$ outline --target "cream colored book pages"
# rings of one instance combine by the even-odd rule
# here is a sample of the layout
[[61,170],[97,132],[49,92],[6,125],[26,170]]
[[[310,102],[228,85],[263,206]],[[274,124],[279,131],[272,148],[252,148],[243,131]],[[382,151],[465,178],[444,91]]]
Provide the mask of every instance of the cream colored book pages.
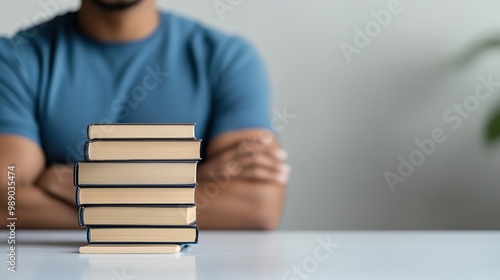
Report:
[[196,207],[190,207],[186,208],[180,207],[114,207],[104,207],[94,206],[92,207],[85,207],[83,210],[83,219],[85,224],[96,225],[173,225],[180,226],[187,225],[194,222],[196,219]]
[[79,204],[189,204],[194,203],[195,188],[104,188],[79,188]]
[[151,163],[108,162],[104,163],[88,162],[80,162],[78,165],[78,180],[79,184],[87,185],[104,185],[108,184],[121,185],[132,185],[181,184],[191,184],[196,183],[196,163],[191,162],[179,163]]
[[200,141],[126,141],[111,141],[93,141],[88,144],[88,156],[90,160],[95,160],[99,161],[106,160],[191,160],[197,160],[200,156]]
[[90,243],[145,243],[159,243],[163,242],[168,243],[186,243],[195,241],[197,238],[197,229],[193,227],[187,228],[90,228],[89,235],[91,241]]
[[118,125],[110,124],[94,124],[89,126],[88,131],[88,139],[108,139],[113,138],[128,139],[147,138],[151,139],[160,138],[194,138],[194,124],[188,124],[183,125],[169,124],[162,125],[154,124],[132,124],[126,125],[122,124]]
[[174,254],[179,253],[181,249],[180,245],[173,244],[163,245],[142,245],[128,244],[124,245],[112,244],[90,244],[85,246],[81,246],[79,250],[80,254]]

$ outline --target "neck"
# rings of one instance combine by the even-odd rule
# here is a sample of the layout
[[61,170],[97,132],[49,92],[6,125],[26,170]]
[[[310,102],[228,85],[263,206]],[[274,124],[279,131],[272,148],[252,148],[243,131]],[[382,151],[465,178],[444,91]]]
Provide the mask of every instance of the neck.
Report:
[[77,21],[80,28],[85,34],[100,41],[109,42],[119,42],[137,40],[142,39],[153,33],[159,23],[159,15],[155,5],[155,1],[149,0],[145,0],[132,7],[123,10],[115,11],[110,11],[104,10],[90,1],[84,0],[77,14]]

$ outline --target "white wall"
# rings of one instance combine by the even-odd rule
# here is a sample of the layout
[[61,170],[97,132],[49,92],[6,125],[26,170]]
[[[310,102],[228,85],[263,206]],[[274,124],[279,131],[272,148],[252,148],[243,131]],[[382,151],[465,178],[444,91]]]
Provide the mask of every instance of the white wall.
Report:
[[[260,49],[268,64],[275,91],[275,108],[296,115],[282,130],[283,144],[289,152],[293,173],[287,196],[287,203],[282,229],[500,229],[500,185],[498,181],[500,168],[500,144],[486,148],[483,135],[487,119],[494,109],[500,107],[499,90],[480,104],[456,131],[443,118],[442,114],[474,93],[478,76],[492,74],[494,79],[500,81],[500,49],[487,51],[465,67],[456,69],[451,63],[462,53],[483,40],[500,35],[499,2],[492,0],[401,1],[402,11],[392,16],[391,22],[374,37],[369,45],[353,56],[349,64],[339,48],[340,42],[353,43],[355,26],[363,28],[374,19],[370,12],[385,9],[390,1],[276,0],[245,0],[221,21],[212,6],[213,0],[182,0],[176,1],[159,1],[160,6],[172,9],[228,31],[244,34]],[[413,174],[391,191],[384,177],[384,171],[397,172],[398,156],[408,157],[416,147],[414,140],[428,138],[435,128],[441,128],[447,137]],[[18,1],[0,0],[0,33],[10,33],[31,20],[36,13],[43,14],[45,2],[56,3],[61,10],[78,6],[78,1],[62,0]]]

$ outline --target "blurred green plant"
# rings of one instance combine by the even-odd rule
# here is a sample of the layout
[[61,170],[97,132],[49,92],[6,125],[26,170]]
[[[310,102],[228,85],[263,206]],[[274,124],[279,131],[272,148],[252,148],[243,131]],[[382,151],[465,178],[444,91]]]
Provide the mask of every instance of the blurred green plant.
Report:
[[487,127],[486,132],[486,139],[488,143],[492,143],[497,141],[500,137],[500,109],[498,109],[490,120]]
[[[458,58],[454,60],[452,67],[456,69],[458,68],[465,67],[480,55],[489,50],[500,50],[500,36],[497,34],[492,34],[492,36],[474,44]],[[489,119],[485,129],[485,137],[486,143],[491,144],[499,140],[500,138],[500,106],[498,106]]]

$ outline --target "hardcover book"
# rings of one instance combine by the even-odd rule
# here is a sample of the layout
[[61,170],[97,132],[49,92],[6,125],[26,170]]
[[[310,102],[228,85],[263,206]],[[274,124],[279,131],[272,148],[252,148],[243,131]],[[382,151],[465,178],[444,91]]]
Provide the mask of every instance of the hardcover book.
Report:
[[86,142],[84,150],[84,156],[86,161],[102,161],[133,160],[137,161],[156,160],[200,160],[200,152],[201,140],[170,140],[91,140]]
[[195,123],[181,124],[134,124],[118,123],[116,124],[90,124],[87,128],[88,140],[97,139],[154,139],[177,138],[195,139]]
[[79,253],[84,254],[172,254],[179,253],[184,245],[174,244],[90,244],[85,246],[81,246],[79,249]]
[[188,227],[88,227],[87,234],[88,244],[95,244],[104,243],[113,244],[193,244],[197,243],[199,230],[197,226],[190,226]]
[[149,226],[153,225],[166,226],[170,225],[175,226],[187,226],[196,223],[196,207],[193,205],[160,205],[156,206],[152,205],[123,206],[111,205],[97,206],[87,207],[83,206],[79,208],[79,224],[82,226],[95,226],[110,225],[117,226],[140,225]]
[[188,162],[184,162],[79,162],[75,164],[74,171],[74,180],[75,186],[116,185],[175,185],[196,184],[196,171],[197,161]]
[[85,187],[77,187],[76,192],[76,202],[78,206],[87,205],[103,205],[118,204],[122,205],[131,204],[139,205],[150,204],[160,205],[171,204],[195,204],[195,185],[183,185],[185,186],[165,187],[149,187],[145,186],[141,187]]

